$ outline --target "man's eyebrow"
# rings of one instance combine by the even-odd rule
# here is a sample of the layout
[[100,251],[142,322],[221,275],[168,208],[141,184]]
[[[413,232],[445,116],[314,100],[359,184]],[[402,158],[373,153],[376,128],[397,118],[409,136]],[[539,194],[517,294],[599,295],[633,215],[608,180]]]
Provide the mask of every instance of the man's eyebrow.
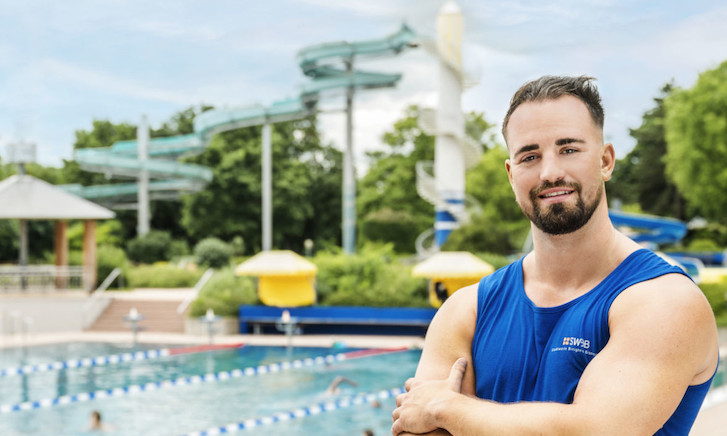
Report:
[[515,156],[517,156],[523,153],[527,153],[527,152],[539,149],[539,145],[537,144],[530,144],[523,146],[516,151],[514,155]]
[[555,144],[558,146],[561,146],[573,143],[585,143],[585,141],[581,139],[572,138],[568,137],[569,138],[564,138],[556,140]]

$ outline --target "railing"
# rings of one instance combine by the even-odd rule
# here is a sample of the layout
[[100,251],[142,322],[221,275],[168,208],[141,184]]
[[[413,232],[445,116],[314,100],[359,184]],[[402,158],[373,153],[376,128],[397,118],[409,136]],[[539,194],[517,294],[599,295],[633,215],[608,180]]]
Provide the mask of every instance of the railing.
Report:
[[83,319],[83,328],[85,329],[89,327],[100,313],[110,304],[110,301],[99,304],[99,298],[104,292],[122,272],[121,268],[115,267],[111,272],[104,280],[97,289],[92,292],[82,309]]
[[84,277],[91,272],[80,266],[33,265],[22,266],[16,265],[5,265],[0,267],[0,291],[40,292],[57,290],[74,289],[83,290]]
[[177,313],[181,315],[187,308],[192,301],[196,299],[198,294],[212,276],[214,274],[214,270],[212,268],[208,268],[203,275],[196,284],[194,288],[194,292],[187,297],[177,308]]

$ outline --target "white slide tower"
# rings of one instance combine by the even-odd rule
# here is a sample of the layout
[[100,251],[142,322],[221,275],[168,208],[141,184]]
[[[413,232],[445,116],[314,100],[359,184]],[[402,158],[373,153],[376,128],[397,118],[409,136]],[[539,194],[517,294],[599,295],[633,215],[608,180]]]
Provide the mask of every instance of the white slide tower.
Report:
[[435,217],[433,250],[424,250],[421,236],[417,244],[418,251],[422,254],[427,251],[437,251],[444,243],[451,232],[467,219],[465,208],[465,170],[477,164],[482,152],[479,142],[465,135],[465,121],[461,106],[462,93],[465,86],[465,77],[462,60],[463,18],[460,8],[453,0],[448,0],[440,10],[437,16],[437,38],[436,51],[439,62],[439,97],[436,113],[424,111],[421,121],[422,129],[435,136],[435,162],[419,162],[417,166],[417,188],[419,195],[435,206]]

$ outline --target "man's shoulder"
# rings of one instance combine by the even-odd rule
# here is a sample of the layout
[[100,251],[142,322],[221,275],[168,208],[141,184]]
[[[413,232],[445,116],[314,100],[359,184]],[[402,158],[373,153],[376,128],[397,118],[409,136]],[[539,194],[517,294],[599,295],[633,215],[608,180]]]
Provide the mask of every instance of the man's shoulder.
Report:
[[[696,284],[684,275],[672,273],[633,285],[616,299],[609,314],[609,326],[612,338],[617,337],[623,340],[639,342],[640,346],[644,346],[642,341],[647,340],[651,345],[649,349],[656,354],[660,353],[669,358],[681,358],[694,361],[695,375],[694,385],[710,378],[716,365],[717,341],[716,326],[712,310],[704,295]],[[675,349],[682,349],[682,354],[677,353]]]

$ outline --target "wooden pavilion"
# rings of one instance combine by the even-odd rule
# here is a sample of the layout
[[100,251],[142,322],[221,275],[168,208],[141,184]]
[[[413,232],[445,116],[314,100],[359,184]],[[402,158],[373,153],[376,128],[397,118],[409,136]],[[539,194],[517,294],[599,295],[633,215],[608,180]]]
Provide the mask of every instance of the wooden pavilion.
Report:
[[[16,269],[18,274],[27,274],[27,220],[48,220],[55,221],[55,234],[54,241],[55,265],[49,269],[57,288],[65,288],[67,279],[68,261],[69,256],[67,233],[67,220],[84,220],[82,289],[90,292],[96,284],[96,221],[100,219],[110,219],[115,216],[114,212],[89,201],[64,191],[44,181],[26,174],[10,176],[0,182],[0,219],[20,219],[20,264]],[[26,276],[22,276],[25,285]]]

